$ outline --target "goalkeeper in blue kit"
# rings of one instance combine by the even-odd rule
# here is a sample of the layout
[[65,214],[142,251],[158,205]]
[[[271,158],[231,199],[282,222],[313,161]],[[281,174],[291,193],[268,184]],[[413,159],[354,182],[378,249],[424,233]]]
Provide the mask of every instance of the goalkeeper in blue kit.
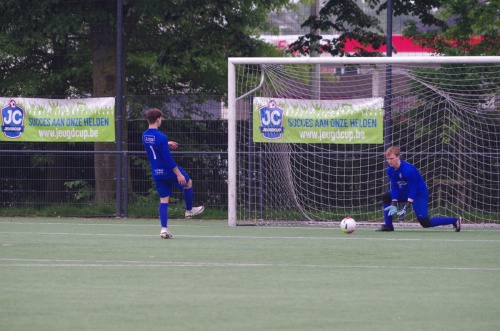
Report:
[[[452,225],[457,233],[461,230],[461,217],[435,217],[429,218],[428,211],[428,207],[429,193],[426,185],[421,175],[415,166],[407,162],[400,160],[400,148],[394,146],[387,149],[385,156],[388,163],[387,174],[390,180],[391,189],[383,195],[384,221],[384,225],[375,231],[394,231],[392,217],[396,215],[403,218],[410,207],[412,207],[421,226],[425,228],[447,225]],[[405,206],[399,211],[397,207],[397,203],[405,203]]]
[[173,141],[169,141],[167,136],[158,130],[162,122],[163,113],[159,109],[153,108],[147,111],[145,115],[149,126],[142,136],[142,141],[151,165],[152,176],[155,184],[156,189],[160,197],[160,203],[158,209],[161,228],[160,234],[161,238],[167,239],[174,238],[168,229],[168,216],[169,198],[173,193],[172,189],[174,186],[183,190],[183,195],[185,203],[185,217],[189,218],[203,212],[204,206],[193,207],[193,194],[192,181],[184,169],[178,166],[171,155],[170,149],[174,149],[178,147],[177,143]]

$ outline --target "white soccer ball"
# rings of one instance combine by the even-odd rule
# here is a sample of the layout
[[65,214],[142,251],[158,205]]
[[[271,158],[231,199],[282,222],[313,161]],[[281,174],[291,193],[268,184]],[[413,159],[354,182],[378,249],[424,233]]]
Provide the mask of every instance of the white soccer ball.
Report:
[[340,226],[341,230],[345,233],[349,234],[354,232],[356,227],[356,221],[352,218],[350,217],[346,217],[341,221]]

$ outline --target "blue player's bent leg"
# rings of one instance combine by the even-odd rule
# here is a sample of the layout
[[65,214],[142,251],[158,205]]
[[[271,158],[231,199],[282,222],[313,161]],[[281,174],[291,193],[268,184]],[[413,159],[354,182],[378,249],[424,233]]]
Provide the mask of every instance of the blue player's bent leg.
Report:
[[457,220],[456,218],[444,217],[432,217],[430,220],[430,226],[433,227],[447,225],[451,225],[455,224]]
[[183,194],[185,203],[185,209],[188,210],[192,210],[193,206],[193,187],[186,189],[183,190]]
[[418,198],[414,200],[413,205],[414,210],[418,220],[422,227],[426,228],[439,226],[452,225],[455,229],[456,232],[459,232],[461,227],[461,217],[435,217],[429,218],[427,205],[428,201],[428,196],[418,197]]
[[460,232],[461,228],[461,223],[462,219],[460,216],[455,218],[445,217],[434,217],[430,219],[430,223],[431,227],[437,226],[448,225],[453,225],[455,232]]
[[429,219],[428,217],[424,218],[417,218],[422,227],[427,228],[440,226],[451,225],[455,228],[455,232],[460,232],[461,228],[461,218],[460,216],[455,218],[445,217],[434,217]]
[[201,214],[204,210],[204,206],[193,207],[193,194],[192,181],[190,180],[184,189],[184,193],[183,191],[184,197],[186,210],[185,211],[185,217],[188,218]]

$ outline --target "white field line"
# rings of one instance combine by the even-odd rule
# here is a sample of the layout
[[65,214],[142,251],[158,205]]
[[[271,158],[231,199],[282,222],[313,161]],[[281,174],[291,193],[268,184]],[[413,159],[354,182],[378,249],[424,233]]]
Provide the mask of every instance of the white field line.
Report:
[[289,264],[245,263],[228,263],[186,262],[158,262],[136,261],[97,261],[73,260],[28,259],[0,258],[0,265],[3,267],[95,267],[99,268],[110,267],[187,267],[222,267],[245,268],[259,267],[262,268],[312,268],[338,269],[393,269],[416,270],[445,270],[468,271],[500,271],[500,267],[496,268],[460,267],[436,267],[414,266],[390,266],[384,265],[376,266],[336,265],[302,264]]
[[158,227],[159,222],[155,222],[155,224],[146,224],[148,223],[140,224],[115,223],[78,223],[56,222],[18,222],[0,221],[0,224],[21,225],[59,225],[72,226],[70,225],[79,226],[108,226],[115,227],[113,226],[120,227],[154,227],[152,226]]
[[[28,222],[6,221],[0,221],[0,224],[19,225],[33,225],[37,226],[42,225],[54,225],[77,226],[95,226],[118,227],[159,227],[159,221],[149,219],[144,221],[144,223],[127,223],[126,219],[123,223],[78,223],[56,222]],[[306,226],[263,226],[261,227],[257,225],[255,228],[277,229],[281,228],[307,230],[327,229],[338,230],[338,222],[332,222],[332,225],[326,225],[326,221],[325,224],[312,225]],[[174,219],[169,223],[169,227],[205,228],[227,228],[227,224],[195,224],[179,219]],[[462,224],[462,229],[477,231],[500,231],[500,224],[481,223],[479,224]],[[399,230],[409,231],[414,230],[422,230],[431,231],[433,230],[424,229],[417,223],[395,223],[394,226]],[[358,223],[357,231],[360,230],[368,230],[373,231],[375,227],[379,226],[383,223]],[[435,229],[453,229],[449,226],[447,227],[438,227]],[[149,224],[146,222],[154,222],[154,224]]]
[[[243,235],[239,236],[219,235],[180,235],[174,234],[175,238],[187,238],[210,239],[244,239],[261,240],[270,239],[275,240],[284,239],[288,240],[292,239],[313,240],[353,240],[394,241],[410,241],[423,242],[427,241],[434,242],[482,242],[499,243],[500,239],[478,239],[480,240],[458,239],[426,238],[381,238],[375,237],[365,238],[356,237],[353,235],[346,235],[342,237],[328,237],[306,236],[253,236]],[[9,231],[7,232],[0,232],[0,235],[5,234],[25,235],[30,237],[35,236],[86,236],[109,237],[159,237],[159,234],[126,234],[118,233],[114,234],[106,233],[86,233],[64,232],[55,232],[21,231]]]

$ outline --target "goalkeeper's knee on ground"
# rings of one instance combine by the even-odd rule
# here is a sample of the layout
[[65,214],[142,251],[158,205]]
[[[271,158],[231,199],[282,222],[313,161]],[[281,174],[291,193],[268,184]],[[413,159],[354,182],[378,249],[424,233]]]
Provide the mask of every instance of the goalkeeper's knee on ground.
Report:
[[417,219],[421,225],[422,227],[427,228],[431,227],[431,225],[429,217],[425,217],[427,218],[417,218]]

